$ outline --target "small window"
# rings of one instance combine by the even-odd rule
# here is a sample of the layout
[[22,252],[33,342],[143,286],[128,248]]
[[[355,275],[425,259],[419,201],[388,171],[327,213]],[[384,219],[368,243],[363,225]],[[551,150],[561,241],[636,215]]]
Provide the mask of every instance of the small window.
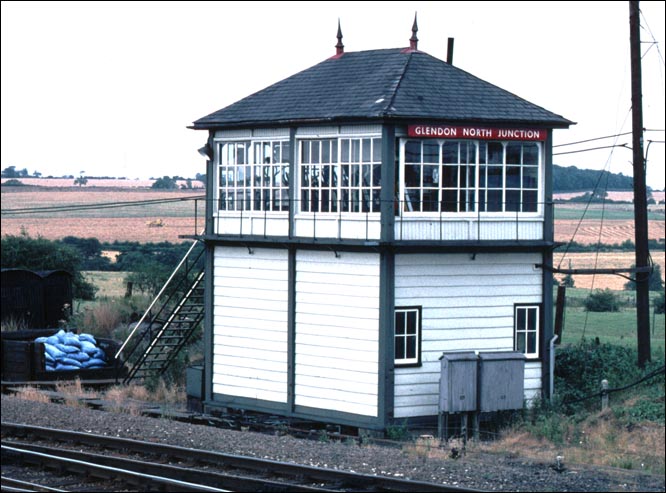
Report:
[[394,362],[396,366],[421,366],[421,307],[402,307],[395,309],[395,333],[394,338],[395,358]]
[[539,358],[539,345],[540,307],[537,305],[516,305],[514,318],[515,334],[515,350],[524,354],[528,358]]

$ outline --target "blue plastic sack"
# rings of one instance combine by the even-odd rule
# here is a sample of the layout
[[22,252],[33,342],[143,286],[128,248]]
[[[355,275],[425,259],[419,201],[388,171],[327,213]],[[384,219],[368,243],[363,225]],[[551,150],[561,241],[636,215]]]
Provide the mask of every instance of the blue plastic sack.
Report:
[[54,346],[60,343],[60,341],[56,334],[51,336],[47,337],[45,342],[46,342]]
[[92,358],[89,360],[81,363],[81,367],[84,368],[88,369],[94,367],[104,367],[107,365],[104,361],[97,358]]
[[67,345],[63,343],[59,343],[54,346],[56,347],[60,350],[65,353],[70,353],[79,352],[79,348],[78,348],[74,346]]
[[48,342],[48,338],[46,337],[39,337],[35,339],[34,342],[43,343]]
[[63,344],[70,346],[76,347],[78,349],[82,348],[81,347],[81,343],[77,335],[75,334],[66,334],[63,341]]
[[66,356],[67,353],[65,353],[59,349],[55,346],[50,344],[47,342],[48,343],[44,343],[45,351],[45,353],[47,353],[55,360],[57,360],[61,358]]
[[98,348],[96,348],[95,352],[92,354],[91,355],[92,358],[96,358],[102,360],[102,361],[106,361],[106,354],[102,349]]
[[89,360],[90,356],[84,352],[79,352],[75,353],[69,353],[67,357],[71,359],[74,359],[80,362],[84,362]]
[[83,333],[79,335],[79,339],[81,342],[85,341],[93,344],[94,345],[98,344],[97,343],[96,339],[91,334]]
[[56,363],[60,363],[62,364],[74,366],[78,369],[82,367],[82,363],[79,361],[75,359],[71,358],[67,356],[57,360]]
[[73,371],[80,370],[80,367],[78,366],[71,365],[58,362],[55,367],[55,371]]
[[81,341],[80,342],[81,346],[81,350],[89,354],[91,354],[95,353],[98,349],[94,344],[88,341],[84,340],[83,340]]
[[47,364],[55,362],[55,359],[46,351],[44,352],[45,358],[46,364]]

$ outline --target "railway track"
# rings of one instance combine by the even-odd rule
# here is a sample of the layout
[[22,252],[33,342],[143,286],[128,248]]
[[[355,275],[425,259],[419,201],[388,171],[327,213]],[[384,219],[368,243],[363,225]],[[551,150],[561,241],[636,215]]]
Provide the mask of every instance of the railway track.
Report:
[[[29,465],[105,481],[114,481],[113,485],[97,486],[95,490],[117,491],[119,480],[130,487],[136,487],[143,491],[290,491],[342,491],[375,492],[380,491],[457,492],[480,491],[431,483],[418,482],[383,476],[375,476],[207,451],[148,442],[40,427],[2,423],[2,465],[4,478],[6,465],[16,464]],[[57,488],[62,479],[46,485]]]

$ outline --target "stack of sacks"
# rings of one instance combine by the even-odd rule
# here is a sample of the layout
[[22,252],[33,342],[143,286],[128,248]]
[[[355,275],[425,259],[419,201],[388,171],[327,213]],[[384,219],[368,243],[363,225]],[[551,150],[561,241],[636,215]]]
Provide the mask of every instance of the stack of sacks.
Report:
[[103,350],[96,345],[97,343],[94,337],[89,334],[78,334],[67,332],[61,329],[59,332],[49,337],[39,337],[34,341],[44,343],[46,364],[46,371],[58,371],[92,369],[97,369],[106,367],[106,356]]

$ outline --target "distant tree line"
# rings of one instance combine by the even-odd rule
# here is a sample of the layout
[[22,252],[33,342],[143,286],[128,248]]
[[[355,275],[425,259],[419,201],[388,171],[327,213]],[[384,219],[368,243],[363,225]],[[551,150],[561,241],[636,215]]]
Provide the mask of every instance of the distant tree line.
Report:
[[584,169],[580,169],[575,166],[571,166],[565,167],[557,165],[553,165],[553,191],[557,193],[596,190],[599,186],[606,190],[633,190],[633,178],[620,173],[616,174],[605,171]]

